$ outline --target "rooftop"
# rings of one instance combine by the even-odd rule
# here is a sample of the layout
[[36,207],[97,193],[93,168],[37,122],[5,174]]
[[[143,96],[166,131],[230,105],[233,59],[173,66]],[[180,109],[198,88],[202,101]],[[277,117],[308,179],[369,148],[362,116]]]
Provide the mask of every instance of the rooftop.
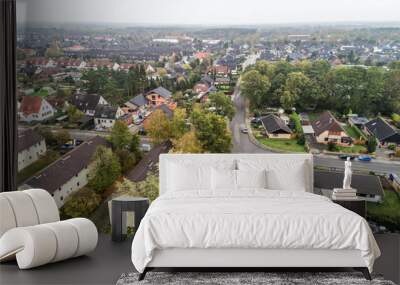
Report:
[[45,139],[40,135],[40,134],[35,131],[31,129],[19,129],[18,132],[18,152],[20,152],[40,142]]
[[337,132],[344,132],[344,130],[341,125],[337,120],[332,114],[330,111],[325,111],[320,115],[318,119],[312,122],[312,126],[316,135],[318,136],[319,135],[326,131]]
[[261,121],[264,127],[267,131],[269,133],[283,132],[286,133],[291,134],[292,132],[288,126],[286,126],[285,122],[280,118],[277,116],[273,114],[271,114],[261,118]]
[[89,165],[97,146],[103,145],[105,146],[109,144],[106,139],[99,136],[96,136],[78,146],[57,160],[29,179],[24,183],[32,188],[40,188],[45,189],[50,193],[52,193]]

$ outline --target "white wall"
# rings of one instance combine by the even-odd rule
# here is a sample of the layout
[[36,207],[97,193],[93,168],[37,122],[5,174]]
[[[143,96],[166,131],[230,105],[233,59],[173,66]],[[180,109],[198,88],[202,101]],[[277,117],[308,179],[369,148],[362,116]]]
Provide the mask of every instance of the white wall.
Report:
[[90,167],[87,167],[79,172],[66,183],[60,187],[61,188],[55,190],[52,195],[58,207],[59,208],[63,206],[65,202],[66,198],[74,192],[87,185],[88,181],[88,176]]
[[40,156],[45,154],[46,152],[46,147],[45,140],[43,140],[38,143],[34,145],[33,145],[26,149],[18,153],[18,171],[19,171],[23,169],[34,162],[38,160]]
[[34,113],[27,116],[25,116],[21,111],[19,114],[21,122],[22,121],[28,122],[39,121],[43,121],[52,118],[54,115],[54,109],[46,100],[42,99],[42,103],[40,109],[38,113]]

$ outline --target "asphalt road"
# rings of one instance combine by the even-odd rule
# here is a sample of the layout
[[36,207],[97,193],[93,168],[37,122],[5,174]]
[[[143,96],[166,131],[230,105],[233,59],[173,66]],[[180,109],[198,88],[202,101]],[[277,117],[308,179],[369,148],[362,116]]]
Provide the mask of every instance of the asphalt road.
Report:
[[[233,96],[233,100],[236,106],[236,113],[230,124],[233,140],[233,144],[232,153],[270,153],[272,152],[261,148],[251,142],[247,134],[240,133],[240,126],[245,124],[245,106],[243,98],[240,95],[240,89],[237,85]],[[371,171],[377,174],[395,173],[400,176],[400,162],[382,161],[377,161],[365,162],[353,161],[352,166],[353,170],[363,172],[369,172]],[[315,166],[333,170],[340,169],[344,169],[344,161],[334,156],[320,155],[314,155],[314,164]]]

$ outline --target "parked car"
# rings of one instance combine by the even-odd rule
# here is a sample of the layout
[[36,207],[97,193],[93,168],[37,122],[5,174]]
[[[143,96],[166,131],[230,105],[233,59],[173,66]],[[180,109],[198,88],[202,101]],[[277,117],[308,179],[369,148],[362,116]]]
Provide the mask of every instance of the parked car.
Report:
[[261,118],[259,117],[254,117],[252,118],[251,119],[251,123],[257,125],[261,123]]
[[372,159],[372,157],[368,155],[360,155],[359,157],[358,155],[358,160],[364,162],[370,162]]
[[151,145],[149,144],[141,144],[140,149],[145,152],[149,152],[151,149]]
[[337,156],[339,157],[339,158],[343,160],[347,160],[347,158],[350,158],[350,160],[354,160],[355,158],[355,156],[354,155],[346,154],[341,154]]

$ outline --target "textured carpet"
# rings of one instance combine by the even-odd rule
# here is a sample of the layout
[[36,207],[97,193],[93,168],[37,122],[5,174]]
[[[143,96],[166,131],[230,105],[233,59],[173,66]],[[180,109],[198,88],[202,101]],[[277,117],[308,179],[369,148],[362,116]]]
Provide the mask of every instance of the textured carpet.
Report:
[[304,272],[281,272],[277,273],[269,272],[264,273],[260,272],[235,273],[229,272],[218,272],[214,273],[200,272],[178,272],[174,273],[162,272],[148,272],[144,280],[138,281],[138,273],[133,273],[123,274],[117,282],[117,285],[134,285],[138,284],[142,285],[151,284],[163,285],[166,284],[177,285],[192,284],[235,285],[257,284],[278,285],[316,284],[333,285],[356,285],[360,284],[377,285],[396,285],[393,282],[385,280],[379,276],[374,276],[372,281],[365,280],[361,273],[355,272],[322,272],[318,273]]

